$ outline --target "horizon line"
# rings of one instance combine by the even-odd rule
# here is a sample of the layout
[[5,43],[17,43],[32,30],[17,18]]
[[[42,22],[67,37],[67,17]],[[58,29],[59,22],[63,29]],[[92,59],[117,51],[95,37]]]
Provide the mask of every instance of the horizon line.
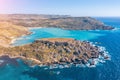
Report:
[[76,15],[72,16],[74,15],[62,14],[48,14],[44,13],[46,14],[38,13],[0,13],[0,15],[53,15],[64,16],[77,17],[120,17],[120,16],[86,16],[80,15],[82,16],[78,15],[80,16],[74,16]]

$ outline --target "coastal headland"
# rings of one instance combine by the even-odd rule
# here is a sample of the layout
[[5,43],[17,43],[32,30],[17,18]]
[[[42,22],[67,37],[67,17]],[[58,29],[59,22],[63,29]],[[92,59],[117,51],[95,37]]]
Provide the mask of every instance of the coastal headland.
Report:
[[91,65],[95,65],[95,60],[93,59],[98,59],[100,56],[104,58],[102,59],[107,59],[110,57],[105,55],[104,56],[104,51],[100,50],[100,47],[96,46],[95,46],[91,43],[87,41],[79,41],[74,39],[60,38],[46,38],[44,39],[40,39],[35,41],[34,43],[22,46],[18,46],[9,48],[1,48],[1,52],[0,53],[2,53],[5,55],[9,55],[11,57],[20,58],[24,60],[27,64],[32,65],[38,64],[39,65],[44,65],[61,64],[83,64],[83,65],[87,64]]

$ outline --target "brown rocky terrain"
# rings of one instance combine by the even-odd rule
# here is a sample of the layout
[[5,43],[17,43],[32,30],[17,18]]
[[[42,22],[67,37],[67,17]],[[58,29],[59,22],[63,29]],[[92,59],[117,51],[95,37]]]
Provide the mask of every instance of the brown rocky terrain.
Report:
[[[99,47],[95,46],[93,46],[90,42],[84,41],[80,41],[72,39],[58,38],[47,38],[49,39],[44,39],[36,40],[34,43],[22,46],[13,47],[9,48],[2,48],[1,46],[0,51],[0,53],[6,55],[8,55],[12,57],[16,57],[16,56],[21,58],[27,62],[29,64],[43,64],[47,65],[56,64],[67,64],[65,63],[70,64],[70,63],[77,64],[83,64],[90,63],[90,65],[94,65],[94,59],[96,59],[100,56],[101,56],[106,59],[106,58],[110,58],[109,57],[104,55],[104,52],[99,50]],[[91,59],[93,61],[88,61]],[[30,63],[31,62],[33,63]]]

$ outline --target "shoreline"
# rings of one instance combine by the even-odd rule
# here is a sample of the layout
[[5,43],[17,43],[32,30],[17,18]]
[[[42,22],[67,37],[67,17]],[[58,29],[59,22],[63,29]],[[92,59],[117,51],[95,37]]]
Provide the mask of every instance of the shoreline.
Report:
[[15,42],[17,40],[21,37],[28,35],[31,35],[33,33],[29,31],[29,33],[25,34],[22,35],[17,37],[13,38],[9,44],[8,43],[9,47],[14,47],[14,45],[13,45]]
[[[30,67],[38,66],[41,67],[48,67],[49,69],[60,68],[68,68],[73,66],[74,67],[89,67],[89,68],[98,66],[100,64],[104,64],[106,61],[111,60],[110,57],[107,59],[102,59],[102,61],[100,57],[92,60],[95,62],[94,65],[92,65],[89,63],[84,64],[74,63],[70,62],[72,63],[66,63],[68,62],[62,63],[43,63],[36,59],[32,58],[26,58],[22,56],[12,56],[4,54],[2,55],[0,55],[0,59],[2,57],[7,56],[11,59],[16,59],[14,60],[20,59],[27,65]],[[4,60],[0,60],[0,65],[3,64],[4,64]],[[31,61],[35,63],[30,64],[29,61]]]
[[27,27],[29,30],[34,28],[34,29],[45,28],[43,27]]
[[[84,31],[107,31],[116,30],[116,28],[110,29],[111,30],[101,29],[75,29],[71,28],[71,29],[70,28],[66,28],[62,27],[64,28],[60,27],[49,27],[46,26],[42,27],[26,27],[29,29],[34,29],[47,28],[57,28],[65,30],[75,30]],[[118,27],[118,29],[119,29],[119,28]]]

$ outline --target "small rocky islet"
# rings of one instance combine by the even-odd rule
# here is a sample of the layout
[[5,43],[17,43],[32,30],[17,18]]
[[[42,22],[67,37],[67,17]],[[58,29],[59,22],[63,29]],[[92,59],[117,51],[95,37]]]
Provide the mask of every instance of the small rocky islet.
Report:
[[100,49],[100,47],[94,45],[90,42],[86,41],[81,41],[73,39],[61,38],[48,38],[44,39],[40,39],[36,40],[31,44],[20,46],[13,47],[4,49],[5,50],[1,49],[4,51],[4,55],[8,55],[12,57],[15,57],[23,59],[26,64],[31,65],[45,65],[62,64],[79,64],[84,65],[89,64],[89,66],[95,65],[96,63],[95,64],[95,59],[99,59],[99,57],[103,58],[104,59],[109,59],[109,56],[105,55],[104,56],[105,52],[105,51]]

